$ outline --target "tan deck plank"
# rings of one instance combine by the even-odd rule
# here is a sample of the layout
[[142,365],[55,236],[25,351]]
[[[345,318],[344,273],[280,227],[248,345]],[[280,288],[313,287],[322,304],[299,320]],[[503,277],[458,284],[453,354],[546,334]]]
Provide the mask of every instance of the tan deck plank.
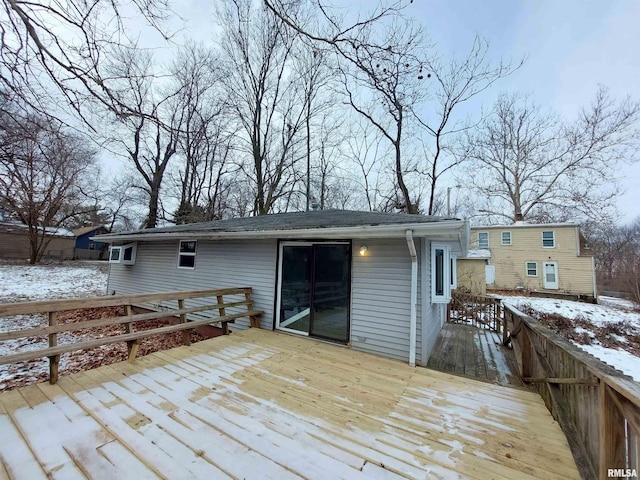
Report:
[[[0,393],[0,408],[13,413],[0,415],[5,424],[15,412],[41,411],[48,413],[47,428],[75,428],[78,424],[93,433],[86,453],[63,439],[70,465],[92,477],[113,475],[114,467],[98,469],[102,462],[133,463],[138,476],[165,478],[249,478],[259,468],[266,478],[319,478],[330,473],[337,478],[456,478],[536,479],[579,478],[564,436],[538,396],[532,392],[475,381],[469,378],[420,368],[312,340],[254,329],[142,357],[132,364],[124,362],[65,377],[56,385],[41,384],[21,391]],[[30,462],[52,464],[39,454]],[[26,435],[34,436],[32,419]],[[25,440],[21,455],[29,451]],[[15,434],[25,436],[22,426]],[[32,448],[41,451],[41,441]]]

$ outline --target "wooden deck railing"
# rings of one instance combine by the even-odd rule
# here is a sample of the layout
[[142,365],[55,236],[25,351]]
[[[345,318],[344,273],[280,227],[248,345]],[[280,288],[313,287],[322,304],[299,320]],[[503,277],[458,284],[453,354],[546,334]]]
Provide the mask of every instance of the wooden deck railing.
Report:
[[[251,327],[259,327],[259,317],[264,312],[254,310],[250,287],[195,291],[190,291],[144,294],[61,300],[0,304],[0,322],[4,316],[44,314],[48,317],[48,325],[32,328],[0,332],[0,342],[17,339],[41,336],[48,338],[48,347],[9,354],[0,356],[0,365],[48,357],[50,383],[55,384],[58,378],[58,366],[61,354],[121,342],[127,342],[129,361],[133,361],[137,353],[139,341],[149,336],[182,331],[184,345],[190,345],[190,331],[199,326],[221,323],[224,335],[229,333],[228,324],[238,318],[249,317]],[[67,323],[59,323],[58,316],[59,312],[82,310],[91,308],[124,306],[125,315],[101,319]],[[122,325],[125,333],[88,340],[76,341],[72,343],[58,344],[58,334],[114,325]],[[144,330],[135,330],[136,321],[173,317],[180,323]],[[146,313],[133,313],[136,307],[143,309]],[[235,296],[231,301],[225,301],[224,297]],[[186,306],[186,301],[190,301],[191,306]],[[227,313],[227,309],[232,309],[233,313]]]
[[509,305],[505,305],[505,343],[511,340],[523,380],[534,384],[548,408],[565,433],[583,478],[606,478],[640,472],[640,384],[588,354],[526,315]]
[[497,332],[501,332],[503,321],[503,316],[501,300],[496,298],[481,296],[458,292],[453,292],[451,302],[448,304],[447,321],[453,323],[467,323],[479,327],[488,328]]

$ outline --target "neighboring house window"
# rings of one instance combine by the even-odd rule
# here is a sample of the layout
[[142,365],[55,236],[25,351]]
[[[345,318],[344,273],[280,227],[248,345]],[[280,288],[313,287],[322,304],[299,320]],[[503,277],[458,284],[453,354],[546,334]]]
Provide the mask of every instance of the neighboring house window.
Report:
[[457,287],[457,257],[453,255],[451,255],[450,262],[450,277],[451,281],[450,283],[451,289],[456,289]]
[[95,248],[95,244],[94,242],[90,242],[88,248],[90,250],[94,250]]
[[527,276],[532,277],[536,276],[538,275],[537,270],[537,262],[526,262],[526,272]]
[[196,253],[197,241],[193,240],[194,241],[180,241],[179,246],[179,253],[178,268],[195,268],[195,261]]
[[555,247],[555,238],[554,231],[543,231],[542,234],[542,246],[545,248],[551,248]]
[[487,232],[478,232],[478,248],[482,249],[486,249],[489,248],[489,233]]
[[512,243],[511,232],[509,231],[505,231],[501,232],[501,244],[504,245],[511,245]]
[[451,284],[451,276],[450,250],[448,246],[442,245],[432,244],[431,254],[432,268],[432,303],[446,303],[450,300]]

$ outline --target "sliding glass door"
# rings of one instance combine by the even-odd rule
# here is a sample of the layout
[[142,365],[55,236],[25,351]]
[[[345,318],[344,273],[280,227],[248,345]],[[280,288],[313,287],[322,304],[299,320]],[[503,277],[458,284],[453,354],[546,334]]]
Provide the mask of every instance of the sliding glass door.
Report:
[[348,343],[349,327],[350,250],[349,243],[282,243],[281,247],[280,264],[280,280],[278,296],[278,311],[277,328],[285,331],[327,339],[343,343]]

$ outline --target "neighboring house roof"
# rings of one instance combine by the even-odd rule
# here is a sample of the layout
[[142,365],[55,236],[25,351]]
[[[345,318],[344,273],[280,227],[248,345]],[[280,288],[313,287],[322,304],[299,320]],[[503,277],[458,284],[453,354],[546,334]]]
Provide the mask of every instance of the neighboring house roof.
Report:
[[[22,233],[26,234],[28,230],[28,226],[20,223],[8,222],[2,222],[0,225],[0,232],[5,233]],[[52,236],[67,237],[75,237],[74,233],[70,231],[63,228],[45,227],[45,233]],[[40,229],[43,227],[37,227]]]
[[102,230],[107,231],[106,227],[102,225],[94,226],[96,225],[92,226],[89,226],[73,230],[73,234],[78,237],[95,231]]
[[432,238],[440,238],[444,240],[457,239],[466,247],[468,236],[468,222],[458,219],[432,216],[339,210],[320,210],[307,212],[284,213],[164,227],[96,236],[96,240],[110,242],[123,242],[137,240],[151,240],[197,238],[314,238],[369,238],[404,237],[406,230],[413,230],[416,236],[428,235]]
[[464,259],[490,259],[491,257],[491,251],[487,249],[469,249],[468,253]]
[[472,226],[471,229],[474,230],[499,229],[527,228],[545,228],[568,227],[576,227],[580,225],[578,223],[570,222],[555,223],[537,224],[533,224],[522,222],[515,222],[517,223],[506,225],[499,225],[477,226]]

